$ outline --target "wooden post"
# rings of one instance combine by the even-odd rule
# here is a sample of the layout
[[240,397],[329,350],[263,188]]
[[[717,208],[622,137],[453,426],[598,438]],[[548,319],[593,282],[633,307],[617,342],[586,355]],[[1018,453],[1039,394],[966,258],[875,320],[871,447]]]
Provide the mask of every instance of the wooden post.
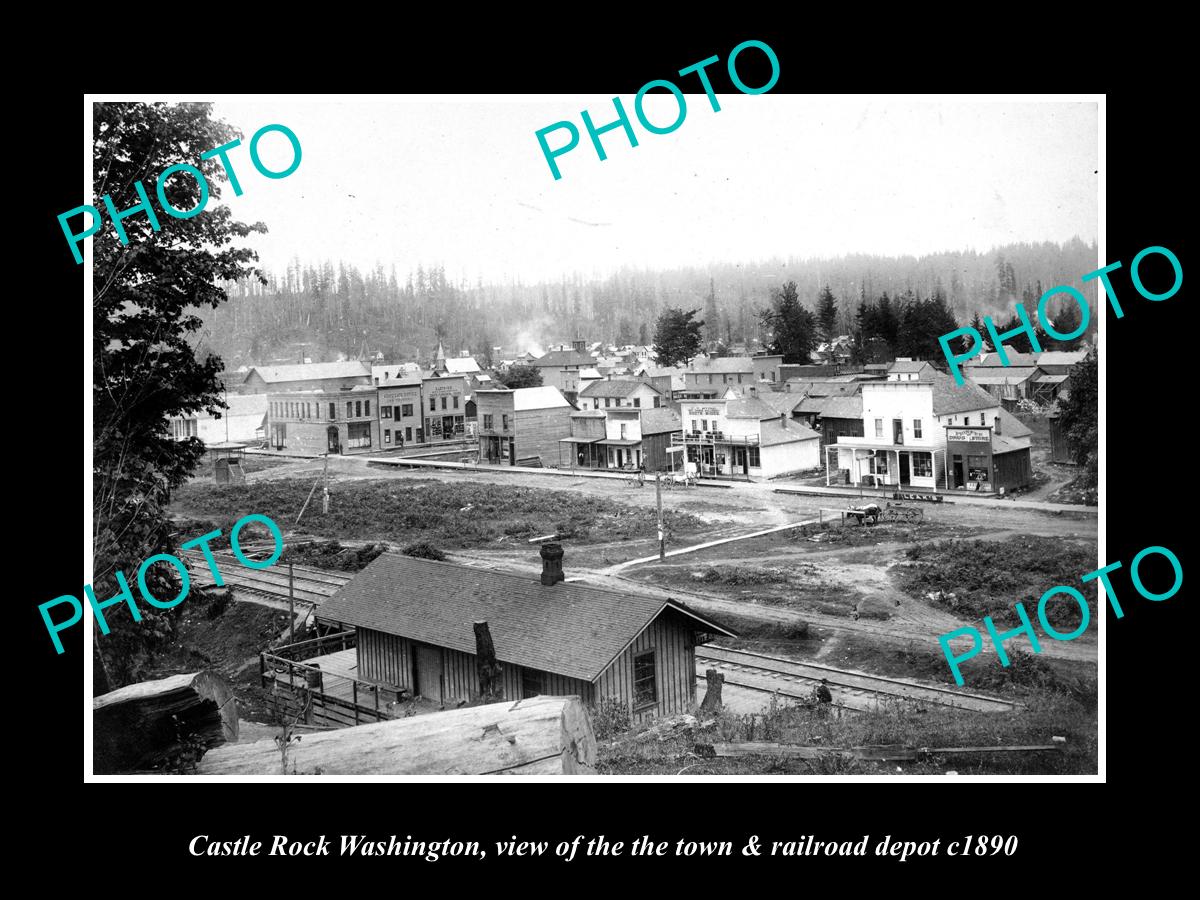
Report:
[[715,669],[710,668],[706,670],[707,689],[700,707],[701,712],[714,712],[722,706],[722,690],[724,675]]
[[323,514],[328,514],[330,500],[328,488],[328,450],[324,455],[323,486]]
[[501,668],[496,659],[494,645],[487,621],[477,621],[473,624],[476,641],[476,661],[481,699],[483,703],[497,702],[503,699],[503,690],[501,678]]
[[290,643],[295,643],[295,624],[294,601],[294,564],[289,561],[288,569],[289,607],[290,627]]
[[663,524],[662,499],[661,478],[661,473],[656,473],[656,477],[655,481],[656,487],[657,523],[658,527],[659,555],[660,561],[665,561],[665,538]]

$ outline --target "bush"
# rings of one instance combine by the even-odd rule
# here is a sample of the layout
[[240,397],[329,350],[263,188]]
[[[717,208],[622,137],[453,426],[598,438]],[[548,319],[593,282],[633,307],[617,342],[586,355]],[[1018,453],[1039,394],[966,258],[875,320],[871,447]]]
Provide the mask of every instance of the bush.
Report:
[[606,740],[628,730],[631,726],[631,719],[629,709],[626,703],[618,698],[608,697],[603,699],[597,704],[593,704],[590,709],[594,732],[597,740]]
[[228,589],[222,590],[213,590],[206,592],[209,599],[205,612],[206,616],[210,621],[219,618],[228,608],[232,600],[232,592]]
[[428,543],[423,542],[406,546],[402,552],[406,555],[417,558],[439,561],[445,561],[447,556],[439,550]]

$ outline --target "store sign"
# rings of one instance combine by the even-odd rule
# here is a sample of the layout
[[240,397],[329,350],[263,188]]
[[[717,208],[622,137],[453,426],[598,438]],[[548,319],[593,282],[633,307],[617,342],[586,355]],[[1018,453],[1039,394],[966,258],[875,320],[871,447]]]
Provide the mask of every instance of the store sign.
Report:
[[722,409],[713,407],[690,407],[688,414],[695,416],[720,416],[723,411]]
[[463,393],[463,386],[461,382],[457,381],[451,384],[435,385],[431,385],[427,382],[424,389],[426,396],[446,396]]
[[990,443],[990,429],[947,428],[947,442]]

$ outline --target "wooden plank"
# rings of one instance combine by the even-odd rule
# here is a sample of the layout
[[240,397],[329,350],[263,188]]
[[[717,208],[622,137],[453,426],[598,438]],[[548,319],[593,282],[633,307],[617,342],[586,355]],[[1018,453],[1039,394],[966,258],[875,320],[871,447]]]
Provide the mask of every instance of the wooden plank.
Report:
[[[297,774],[339,774],[362,775],[420,774],[594,774],[596,743],[589,717],[578,696],[533,698],[411,717],[308,735],[289,753],[289,766],[294,762]],[[199,774],[279,774],[281,758],[274,740],[227,746],[208,754],[200,761]]]

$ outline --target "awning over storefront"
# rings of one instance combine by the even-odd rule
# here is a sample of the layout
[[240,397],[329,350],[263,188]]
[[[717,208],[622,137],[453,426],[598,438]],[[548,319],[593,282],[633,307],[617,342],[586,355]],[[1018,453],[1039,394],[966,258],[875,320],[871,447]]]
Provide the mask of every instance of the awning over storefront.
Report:
[[588,444],[592,444],[603,441],[603,438],[597,438],[568,437],[570,438],[563,438],[558,440],[561,443]]
[[601,439],[600,443],[607,446],[628,447],[641,445],[641,440],[619,439]]

